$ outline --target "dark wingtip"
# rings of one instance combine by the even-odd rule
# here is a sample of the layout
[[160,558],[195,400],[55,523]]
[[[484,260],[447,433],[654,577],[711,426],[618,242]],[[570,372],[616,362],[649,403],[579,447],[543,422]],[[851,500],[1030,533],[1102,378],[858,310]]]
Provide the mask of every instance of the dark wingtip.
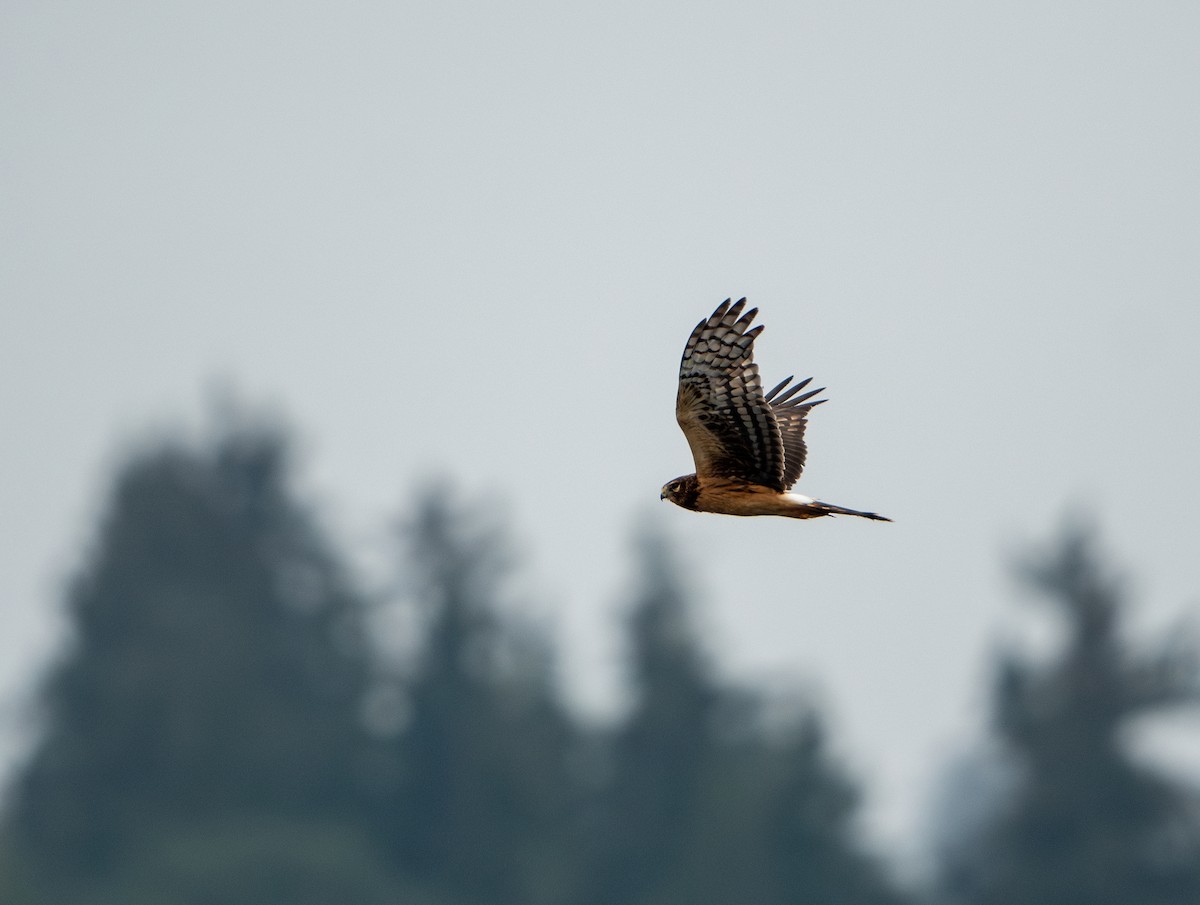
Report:
[[824,387],[811,391],[798,398],[792,398],[812,382],[812,377],[806,378],[793,386],[776,399],[775,394],[782,390],[792,378],[790,377],[778,386],[767,397],[774,405],[779,406],[790,404],[794,406],[815,395],[824,391]]
[[789,376],[782,381],[765,394],[765,400],[768,402],[772,402],[778,393],[786,387],[793,378],[793,376]]

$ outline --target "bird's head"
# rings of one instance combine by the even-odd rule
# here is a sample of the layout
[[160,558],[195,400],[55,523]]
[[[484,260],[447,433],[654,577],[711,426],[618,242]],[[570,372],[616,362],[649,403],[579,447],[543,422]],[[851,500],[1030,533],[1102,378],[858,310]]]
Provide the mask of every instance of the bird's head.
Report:
[[699,490],[698,481],[695,473],[673,479],[663,486],[660,493],[660,499],[666,499],[684,508],[695,509]]

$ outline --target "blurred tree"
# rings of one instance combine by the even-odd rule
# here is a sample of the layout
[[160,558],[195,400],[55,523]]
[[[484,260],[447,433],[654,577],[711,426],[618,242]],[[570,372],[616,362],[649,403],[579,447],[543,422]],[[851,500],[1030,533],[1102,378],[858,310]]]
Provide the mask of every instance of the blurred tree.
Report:
[[215,439],[198,450],[171,441],[137,455],[121,470],[93,547],[68,596],[74,640],[43,688],[44,732],[17,780],[9,816],[13,838],[41,875],[87,882],[120,874],[149,839],[208,820],[256,813],[341,818],[354,806],[360,703],[368,672],[362,640],[360,601],[307,509],[295,501],[289,487],[289,442],[279,429],[229,422]]
[[895,905],[903,900],[888,884],[883,867],[859,847],[854,820],[859,795],[827,754],[818,717],[807,707],[781,705],[756,692],[737,690],[718,684],[695,638],[689,601],[664,541],[651,533],[640,539],[642,585],[631,621],[635,706],[612,740],[612,775],[602,793],[595,860],[582,901],[595,905],[680,905],[703,902],[713,905],[816,903],[823,905]]
[[833,761],[826,747],[823,726],[811,712],[800,720],[772,752],[779,766],[774,772],[779,780],[769,786],[764,837],[771,862],[766,872],[771,879],[770,893],[761,900],[782,904],[823,903],[827,905],[898,905],[908,899],[893,885],[883,864],[862,847],[856,818],[861,796],[858,790]]
[[697,814],[701,773],[711,736],[711,721],[717,694],[707,663],[694,638],[688,603],[664,540],[645,530],[637,542],[641,584],[629,621],[632,660],[633,708],[612,739],[611,774],[599,803],[593,863],[582,899],[590,905],[633,905],[644,901],[668,877],[686,845]]
[[415,595],[428,628],[408,692],[408,721],[396,740],[400,775],[393,795],[381,794],[376,802],[379,829],[405,873],[424,886],[446,892],[455,902],[524,905],[562,901],[574,861],[570,820],[575,785],[570,767],[575,730],[557,695],[549,649],[536,630],[503,613],[501,592],[508,566],[505,547],[478,507],[457,511],[444,492],[434,490],[424,495],[407,530]]
[[941,898],[965,905],[1009,905],[1028,902],[1043,905],[1194,905],[1200,901],[1200,818],[1196,797],[1130,757],[1124,746],[1133,719],[1173,706],[1200,703],[1196,652],[1175,641],[1150,652],[1134,653],[1123,640],[1120,619],[1124,598],[1120,584],[1104,567],[1088,532],[1074,528],[1049,555],[1030,561],[1024,577],[1057,606],[1067,625],[1066,643],[1055,661],[1040,667],[1011,656],[1003,660],[995,691],[996,727],[1013,760],[1009,791],[977,832],[943,846]]

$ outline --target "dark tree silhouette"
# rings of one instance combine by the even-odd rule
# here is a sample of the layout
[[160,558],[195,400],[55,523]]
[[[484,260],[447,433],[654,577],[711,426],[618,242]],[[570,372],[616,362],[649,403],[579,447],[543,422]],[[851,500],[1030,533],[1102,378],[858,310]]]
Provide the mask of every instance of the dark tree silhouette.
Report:
[[680,905],[702,901],[708,903],[895,905],[903,900],[888,884],[882,866],[860,848],[854,818],[859,798],[853,784],[837,769],[826,749],[819,717],[807,707],[782,708],[759,693],[719,684],[695,637],[691,605],[665,542],[650,532],[640,537],[641,585],[630,622],[635,706],[612,740],[613,777],[603,791],[597,853],[584,901],[596,905]]
[[1200,703],[1196,653],[1177,640],[1147,651],[1135,651],[1123,638],[1121,618],[1125,605],[1120,581],[1110,573],[1088,532],[1075,527],[1047,555],[1032,559],[1024,570],[1026,580],[1055,606],[1067,626],[1065,645],[1054,661],[1042,667],[1009,655],[1002,664],[995,691],[996,728],[1013,761],[1013,788],[979,832],[946,848],[942,882],[944,900],[967,905],[1008,905],[1032,901],[1044,905],[1193,905],[1200,900],[1200,817],[1194,796],[1130,756],[1126,749],[1127,733],[1134,719],[1172,707]]
[[632,710],[612,741],[612,775],[601,800],[595,860],[584,897],[586,902],[602,905],[642,902],[669,875],[685,847],[697,814],[701,773],[711,735],[711,716],[718,696],[705,659],[696,642],[689,606],[664,541],[648,530],[639,537],[640,587],[629,622],[634,701]]
[[409,695],[410,719],[397,740],[400,777],[395,796],[378,802],[379,827],[404,871],[429,888],[446,892],[454,901],[522,905],[561,901],[573,861],[570,816],[574,796],[570,765],[574,730],[556,694],[548,648],[535,630],[502,613],[501,588],[507,567],[507,552],[496,531],[480,527],[480,506],[459,512],[443,492],[425,494],[407,531],[416,596],[429,626]]
[[367,676],[359,618],[363,606],[308,510],[294,499],[289,488],[289,443],[280,429],[232,425],[201,449],[170,441],[138,454],[122,469],[86,563],[70,589],[68,601],[73,638],[42,690],[44,734],[15,783],[9,823],[11,836],[40,874],[90,884],[137,867],[138,852],[178,827],[249,814],[345,817],[353,800],[359,707]]

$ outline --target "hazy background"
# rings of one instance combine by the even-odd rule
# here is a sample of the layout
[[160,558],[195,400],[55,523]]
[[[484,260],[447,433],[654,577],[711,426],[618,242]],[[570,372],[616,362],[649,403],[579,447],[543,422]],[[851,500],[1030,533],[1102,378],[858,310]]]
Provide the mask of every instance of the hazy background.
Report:
[[[1200,8],[1185,3],[505,4],[5,3],[0,4],[0,407],[5,425],[0,490],[0,689],[5,764],[25,741],[19,706],[59,640],[61,588],[96,517],[110,470],[130,443],[161,424],[201,424],[215,384],[286,409],[307,442],[306,482],[349,549],[366,564],[382,557],[391,520],[420,478],[439,473],[506,503],[534,591],[565,645],[574,699],[601,716],[617,702],[616,600],[627,583],[630,529],[648,509],[674,534],[710,607],[705,614],[723,666],[740,677],[798,677],[819,691],[849,764],[868,783],[868,815],[881,840],[908,849],[940,770],[976,739],[983,717],[985,653],[1025,624],[1006,565],[1024,540],[1044,537],[1073,505],[1096,515],[1108,548],[1133,570],[1142,626],[1154,629],[1198,607],[1200,275]],[[660,484],[692,467],[672,412],[679,353],[690,328],[725,297],[747,295],[764,313],[758,359],[769,384],[793,372],[828,386],[831,402],[814,413],[803,493],[893,516],[894,526],[843,519],[809,523],[696,516],[657,502]],[[1200,756],[1200,727],[1191,722],[1158,746],[1178,763]]]

